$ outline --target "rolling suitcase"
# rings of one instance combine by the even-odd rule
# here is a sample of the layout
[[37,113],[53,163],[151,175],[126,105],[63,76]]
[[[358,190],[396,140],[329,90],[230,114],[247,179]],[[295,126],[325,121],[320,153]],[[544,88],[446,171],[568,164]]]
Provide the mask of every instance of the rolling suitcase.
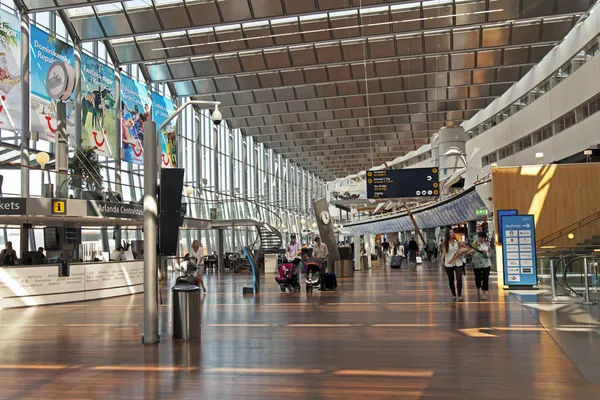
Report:
[[390,260],[390,267],[393,268],[398,268],[398,269],[402,267],[402,258],[403,257],[395,255],[397,256],[392,256]]
[[326,273],[325,276],[325,289],[328,290],[335,290],[337,287],[337,279],[335,273]]

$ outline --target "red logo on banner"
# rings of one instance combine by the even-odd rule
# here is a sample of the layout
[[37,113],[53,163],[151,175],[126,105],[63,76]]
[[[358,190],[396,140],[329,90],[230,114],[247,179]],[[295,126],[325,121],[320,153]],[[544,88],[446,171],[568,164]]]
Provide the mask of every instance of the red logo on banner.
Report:
[[3,111],[4,107],[4,102],[6,99],[4,95],[1,95],[0,98],[3,103],[1,104],[0,105],[0,114]]
[[52,127],[51,122],[52,118],[49,116],[45,116],[45,118],[47,122],[48,127],[51,133],[56,133],[57,129]]
[[162,160],[164,165],[167,166],[169,165],[169,161],[165,156],[164,154],[161,154]]
[[135,143],[133,143],[131,144],[134,154],[138,157],[140,157],[143,152],[143,149],[140,145],[139,152],[136,150],[137,146]]
[[[101,142],[98,139],[99,132],[93,131],[92,133],[94,137],[94,140],[98,148],[103,146],[105,142],[105,139],[103,135]],[[106,134],[106,132],[104,130],[104,135],[107,135]]]

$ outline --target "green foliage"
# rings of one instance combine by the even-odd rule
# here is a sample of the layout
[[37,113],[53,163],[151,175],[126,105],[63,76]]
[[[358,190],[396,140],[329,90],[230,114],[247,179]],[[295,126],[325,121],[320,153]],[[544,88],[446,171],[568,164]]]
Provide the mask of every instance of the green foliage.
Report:
[[102,183],[101,166],[97,158],[95,151],[98,147],[94,146],[83,146],[76,149],[74,157],[69,160],[69,184],[71,189],[80,188],[83,190],[94,191],[102,191]]
[[55,49],[55,51],[59,54],[66,54],[70,51],[71,47],[70,45],[60,40],[55,37],[49,37],[48,40],[49,44],[53,45]]
[[2,25],[2,29],[0,29],[0,41],[2,41],[8,45],[10,47],[16,46],[18,45],[18,41],[16,36],[8,34],[12,29],[8,23],[6,22],[0,22],[0,25]]

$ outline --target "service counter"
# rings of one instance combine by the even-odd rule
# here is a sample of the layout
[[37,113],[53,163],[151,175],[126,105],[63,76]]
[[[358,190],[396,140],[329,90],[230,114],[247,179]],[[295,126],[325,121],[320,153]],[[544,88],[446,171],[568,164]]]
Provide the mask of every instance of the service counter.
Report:
[[143,259],[132,261],[91,263],[70,263],[70,275],[66,277],[59,277],[59,266],[54,264],[0,267],[0,308],[11,308],[84,301],[139,293],[143,292],[143,278],[144,274]]

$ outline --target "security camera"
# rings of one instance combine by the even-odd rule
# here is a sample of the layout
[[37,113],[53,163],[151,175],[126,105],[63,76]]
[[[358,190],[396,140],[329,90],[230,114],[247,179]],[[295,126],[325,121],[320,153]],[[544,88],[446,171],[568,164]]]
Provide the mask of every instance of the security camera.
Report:
[[218,108],[218,105],[215,105],[215,108],[211,116],[213,123],[218,126],[219,125],[220,125],[223,119],[222,115]]

